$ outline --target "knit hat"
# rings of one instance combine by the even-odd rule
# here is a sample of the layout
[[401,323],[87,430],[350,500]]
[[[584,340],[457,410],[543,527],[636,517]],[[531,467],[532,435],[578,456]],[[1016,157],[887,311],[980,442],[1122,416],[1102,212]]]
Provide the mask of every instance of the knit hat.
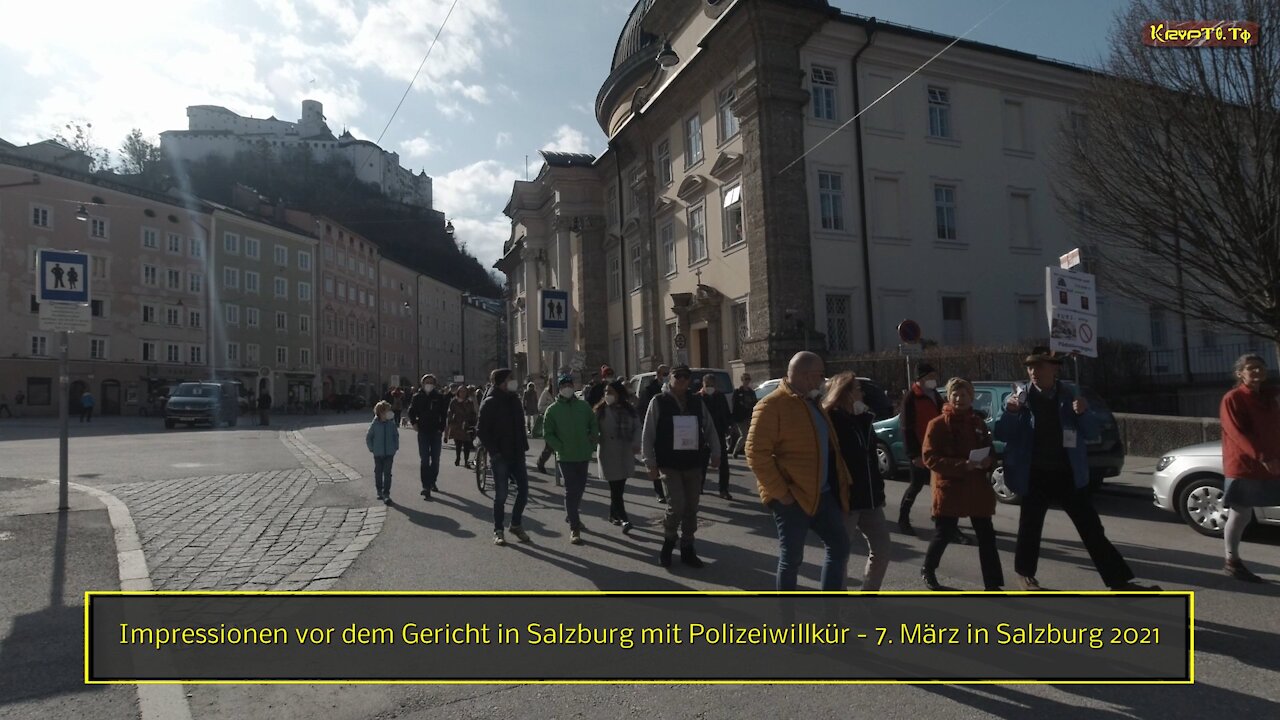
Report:
[[923,361],[916,364],[916,378],[920,379],[932,373],[936,373],[937,372],[936,368],[929,363]]
[[566,374],[559,376],[557,384],[559,386],[569,385],[572,386],[575,381],[571,375]]

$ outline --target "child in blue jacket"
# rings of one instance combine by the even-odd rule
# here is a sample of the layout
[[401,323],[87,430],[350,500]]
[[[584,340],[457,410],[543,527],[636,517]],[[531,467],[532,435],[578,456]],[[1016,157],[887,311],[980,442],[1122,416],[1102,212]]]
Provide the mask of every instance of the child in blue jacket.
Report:
[[366,434],[366,445],[374,457],[375,484],[378,499],[391,506],[390,490],[392,479],[392,467],[395,455],[399,447],[399,434],[391,404],[385,401],[380,401],[374,406],[375,416]]

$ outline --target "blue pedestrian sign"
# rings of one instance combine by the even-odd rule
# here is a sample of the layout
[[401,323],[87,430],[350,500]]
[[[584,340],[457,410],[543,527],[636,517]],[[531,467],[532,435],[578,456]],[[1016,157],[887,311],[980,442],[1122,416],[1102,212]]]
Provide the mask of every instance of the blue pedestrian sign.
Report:
[[569,306],[568,291],[562,290],[544,290],[540,291],[539,303],[540,309],[540,330],[569,330]]
[[90,302],[89,279],[89,255],[78,253],[50,250],[39,250],[37,267],[39,279],[38,288],[38,302],[60,302],[77,303],[86,305]]

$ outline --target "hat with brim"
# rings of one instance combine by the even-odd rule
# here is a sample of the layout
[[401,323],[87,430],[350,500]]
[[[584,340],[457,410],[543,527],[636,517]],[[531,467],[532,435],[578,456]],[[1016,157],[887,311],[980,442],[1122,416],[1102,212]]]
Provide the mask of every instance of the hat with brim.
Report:
[[1047,363],[1055,365],[1062,365],[1063,359],[1052,352],[1047,347],[1037,346],[1032,349],[1030,354],[1024,360],[1024,366],[1030,366],[1043,363]]

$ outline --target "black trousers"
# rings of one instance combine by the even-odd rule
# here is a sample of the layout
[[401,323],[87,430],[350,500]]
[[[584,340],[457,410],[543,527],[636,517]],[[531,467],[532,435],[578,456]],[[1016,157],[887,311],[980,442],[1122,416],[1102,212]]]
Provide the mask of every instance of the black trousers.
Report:
[[1075,487],[1071,469],[1067,468],[1031,469],[1030,491],[1022,501],[1015,555],[1015,572],[1026,577],[1035,577],[1037,569],[1045,517],[1050,505],[1059,505],[1072,521],[1096,569],[1106,586],[1114,587],[1132,580],[1135,576],[1121,554],[1107,538],[1099,516],[1086,489],[1082,490]]
[[[971,518],[971,523],[977,537],[979,556],[985,589],[995,589],[1004,585],[1004,577],[996,543],[996,538],[992,518]],[[959,519],[955,517],[940,516],[935,518],[935,533],[929,545],[925,556],[924,568],[935,571],[947,546],[955,536],[958,530]]]
[[612,480],[608,481],[610,489],[610,519],[624,522],[628,522],[629,518],[626,511],[624,499],[626,478],[618,480]]
[[470,457],[472,449],[472,443],[468,440],[455,440],[455,465],[458,465],[460,459],[465,458],[465,463],[470,463]]
[[926,468],[917,467],[910,463],[909,468],[910,482],[902,497],[899,516],[909,516],[911,510],[917,497],[923,489],[930,484],[930,471]]
[[[730,475],[730,470],[728,462],[729,456],[729,452],[725,450],[726,442],[726,437],[717,437],[721,445],[721,461],[718,469],[719,475],[719,493],[728,493],[729,489]],[[707,454],[703,462],[702,471],[703,476],[702,483],[704,487],[709,473],[709,454]]]

